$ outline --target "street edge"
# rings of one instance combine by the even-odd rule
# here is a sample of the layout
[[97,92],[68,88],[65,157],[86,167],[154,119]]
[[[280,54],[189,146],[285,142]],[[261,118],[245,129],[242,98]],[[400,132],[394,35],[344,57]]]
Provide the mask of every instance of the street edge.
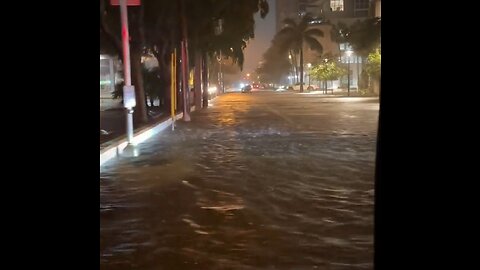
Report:
[[[162,122],[138,129],[134,131],[133,142],[136,145],[140,144],[154,135],[162,131],[168,127],[172,125],[172,118],[168,118]],[[100,167],[106,162],[110,160],[119,156],[127,145],[127,137],[122,137],[122,138],[108,146],[100,150]],[[176,115],[175,118],[177,120],[183,118],[183,112]],[[195,111],[195,106],[191,106],[191,112]]]

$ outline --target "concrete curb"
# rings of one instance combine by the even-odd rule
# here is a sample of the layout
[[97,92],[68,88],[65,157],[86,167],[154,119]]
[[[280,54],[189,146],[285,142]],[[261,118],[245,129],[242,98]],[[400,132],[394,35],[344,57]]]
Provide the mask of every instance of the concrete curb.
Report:
[[[153,124],[152,125],[141,128],[134,131],[133,143],[137,145],[143,142],[154,135],[162,131],[168,127],[172,125],[172,118],[169,118],[161,122]],[[110,159],[118,157],[123,151],[127,144],[127,139],[125,135],[123,137],[104,143],[109,145],[100,150],[100,166]],[[175,119],[177,120],[183,117],[183,112],[176,115]],[[192,106],[191,112],[195,111],[195,106]]]

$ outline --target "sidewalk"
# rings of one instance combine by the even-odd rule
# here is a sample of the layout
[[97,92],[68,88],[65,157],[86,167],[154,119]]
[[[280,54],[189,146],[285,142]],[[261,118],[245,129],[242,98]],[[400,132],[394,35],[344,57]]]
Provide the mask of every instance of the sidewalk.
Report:
[[[106,142],[126,135],[126,119],[125,112],[124,108],[111,108],[106,110],[100,111],[100,130],[103,130],[109,133],[106,135],[100,135],[100,145]],[[148,123],[141,125],[134,123],[134,129],[153,124],[159,121],[162,121],[170,117],[163,112],[156,110],[158,111],[149,111],[149,119]]]
[[[349,90],[340,88],[341,89],[328,89],[327,93],[325,94],[323,89],[321,90],[317,89],[308,91],[305,87],[303,94],[317,94],[333,96],[343,96],[348,97],[348,91]],[[372,93],[366,94],[362,94],[356,89],[352,89],[351,88],[349,97],[377,97],[379,96]],[[296,93],[300,92],[297,90],[289,90]]]
[[[101,112],[101,120],[103,114],[103,121],[117,132],[111,131],[111,133],[106,135],[101,135],[104,131],[100,129],[100,165],[111,159],[120,155],[128,144],[126,134],[125,111],[116,109],[109,113]],[[151,111],[149,113],[149,121],[144,124],[134,124],[133,138],[132,143],[135,144],[139,144],[156,134],[172,125],[172,116],[160,111],[156,113]],[[175,116],[175,122],[183,117],[183,112],[177,112]],[[194,104],[191,108],[191,113],[195,111],[195,107]]]

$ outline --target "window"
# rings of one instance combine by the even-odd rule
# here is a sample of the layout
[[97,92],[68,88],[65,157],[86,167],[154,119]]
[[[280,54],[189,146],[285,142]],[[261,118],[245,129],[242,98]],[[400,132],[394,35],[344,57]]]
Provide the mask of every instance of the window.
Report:
[[369,2],[371,1],[367,0],[355,0],[355,9],[358,10],[366,10],[364,9],[368,10],[369,8]]
[[345,51],[349,50],[353,50],[352,46],[347,43],[340,43],[339,46],[341,48],[339,48],[342,52]]
[[369,0],[355,0],[354,3],[354,12],[356,16],[367,16],[368,14],[369,9],[370,5]]
[[330,7],[332,11],[344,11],[344,1],[342,0],[330,0]]

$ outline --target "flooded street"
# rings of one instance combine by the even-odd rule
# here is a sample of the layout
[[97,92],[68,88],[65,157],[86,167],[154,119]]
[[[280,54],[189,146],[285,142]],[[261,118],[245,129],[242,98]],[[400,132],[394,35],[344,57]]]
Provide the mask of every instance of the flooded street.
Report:
[[139,145],[140,157],[111,160],[100,168],[100,269],[140,269],[144,270],[177,269],[373,269],[373,220],[375,151],[379,103],[377,98],[353,98],[283,92],[262,91],[249,93],[229,93],[216,98],[208,109],[192,113],[192,122],[177,121],[175,131],[168,129]]

